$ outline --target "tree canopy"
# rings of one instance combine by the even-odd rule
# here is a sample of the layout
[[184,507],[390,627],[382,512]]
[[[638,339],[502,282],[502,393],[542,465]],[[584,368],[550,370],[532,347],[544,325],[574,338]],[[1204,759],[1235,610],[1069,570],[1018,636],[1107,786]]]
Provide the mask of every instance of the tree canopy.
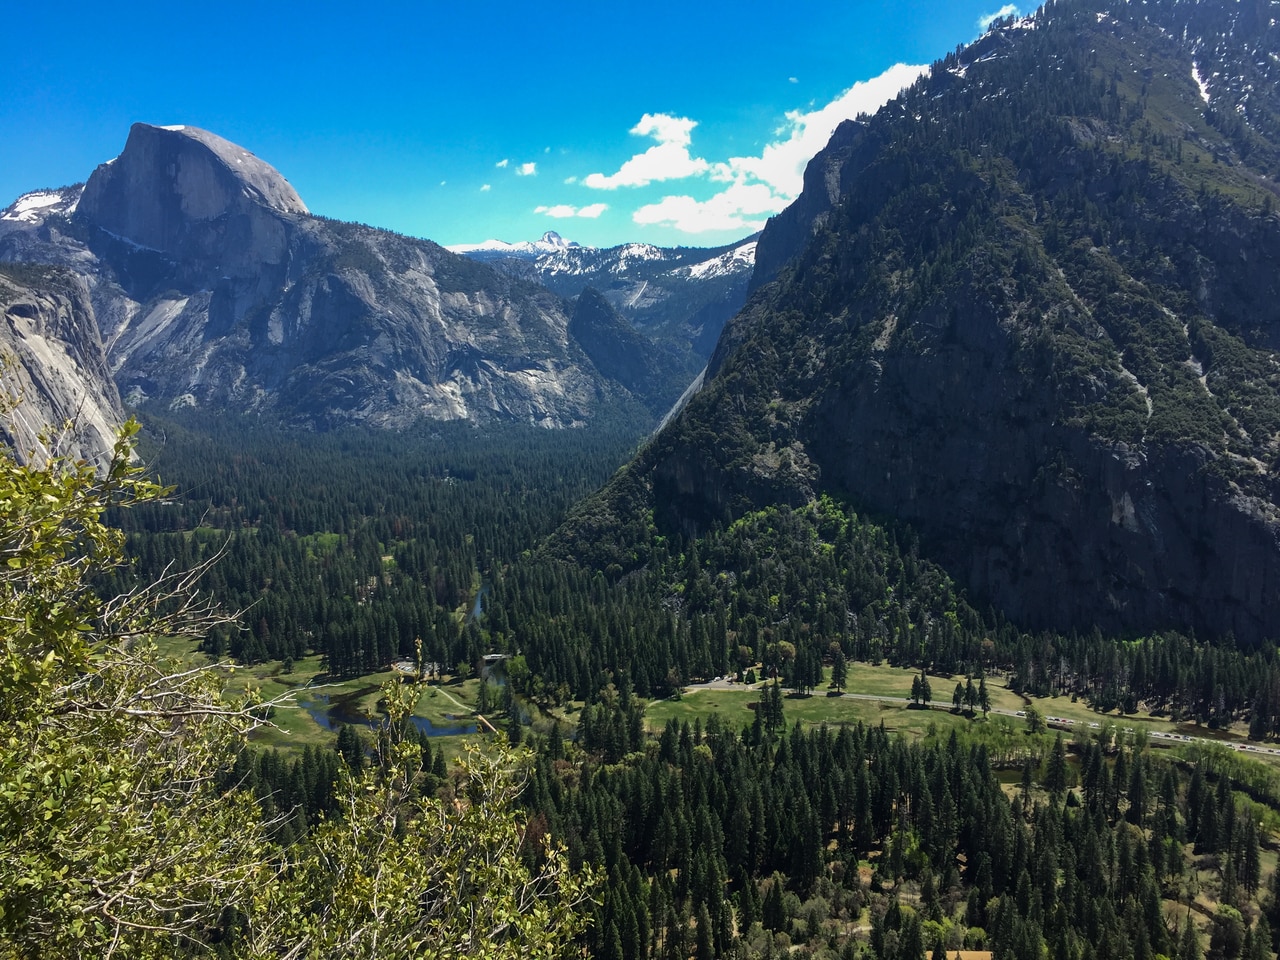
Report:
[[524,782],[527,759],[498,744],[471,753],[440,799],[419,788],[424,772],[419,744],[401,734],[406,700],[394,685],[385,691],[390,717],[372,764],[341,774],[334,811],[303,840],[288,846],[278,841],[280,821],[228,778],[250,730],[267,714],[262,703],[224,696],[222,667],[194,669],[163,659],[154,638],[196,636],[229,620],[199,597],[196,571],[169,571],[152,583],[105,599],[91,588],[96,578],[123,562],[122,535],[103,521],[108,510],[156,501],[167,493],[131,463],[133,425],[126,426],[105,469],[57,457],[24,466],[0,451],[0,957],[226,957],[440,956],[557,957],[586,922],[577,907],[590,897],[594,880],[589,870],[570,872],[564,853],[547,840],[530,839],[513,802]]

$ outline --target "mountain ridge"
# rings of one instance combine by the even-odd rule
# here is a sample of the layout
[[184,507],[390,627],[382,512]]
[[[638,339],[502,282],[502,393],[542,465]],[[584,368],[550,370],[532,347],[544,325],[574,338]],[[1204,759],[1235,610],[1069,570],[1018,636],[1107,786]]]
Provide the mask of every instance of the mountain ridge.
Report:
[[[971,593],[1028,627],[1132,633],[1171,628],[1252,642],[1280,635],[1280,533],[1276,478],[1280,384],[1275,373],[1280,222],[1272,211],[1277,66],[1254,56],[1275,28],[1237,35],[1235,11],[1171,2],[1108,11],[1088,2],[1060,2],[1022,20],[1002,21],[977,43],[949,56],[873,117],[844,124],[805,172],[806,194],[768,225],[758,244],[755,290],[716,344],[701,392],[548,549],[572,557],[618,530],[644,537],[646,510],[659,531],[693,534],[772,503],[797,505],[829,492],[876,516],[907,524]],[[1211,103],[1205,105],[1191,65],[1208,61],[1213,50]],[[1236,111],[1230,90],[1248,94],[1248,111]],[[623,544],[613,562],[642,554]]]
[[321,427],[357,421],[391,429],[421,419],[515,420],[548,427],[580,426],[602,415],[648,420],[631,391],[602,375],[568,332],[571,305],[541,287],[455,255],[429,241],[313,216],[282,175],[244,149],[198,128],[134,125],[121,157],[99,166],[84,186],[26,194],[0,214],[0,260],[60,264],[86,278],[118,387],[131,403],[172,408],[194,405],[278,417],[288,422]]
[[743,305],[754,267],[756,236],[714,248],[681,247],[669,248],[634,242],[603,248],[582,246],[549,231],[541,241],[491,246],[484,244],[452,248],[519,278],[535,282],[566,298],[575,299],[588,287],[597,291],[634,327],[669,350],[682,355],[680,376],[687,383],[705,364],[725,322]]

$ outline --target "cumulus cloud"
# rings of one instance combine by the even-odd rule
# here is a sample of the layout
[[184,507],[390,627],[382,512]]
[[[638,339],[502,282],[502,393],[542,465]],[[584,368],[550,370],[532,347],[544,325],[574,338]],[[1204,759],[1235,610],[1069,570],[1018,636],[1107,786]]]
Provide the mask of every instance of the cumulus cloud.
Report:
[[810,112],[791,111],[786,114],[786,121],[780,130],[781,138],[766,145],[758,157],[731,157],[727,162],[716,164],[712,171],[712,179],[735,183],[744,180],[767,184],[784,203],[796,198],[802,189],[804,169],[810,159],[825,146],[838,124],[862,113],[872,113],[928,70],[924,65],[897,64],[878,76],[855,84],[828,104]]
[[978,27],[985,32],[995,20],[1020,13],[1018,7],[1012,4],[1006,4],[994,13],[984,15],[978,19]]
[[508,167],[510,161],[507,157],[495,163],[495,167],[500,168],[504,168]]
[[780,209],[776,195],[765,184],[740,182],[734,184],[705,201],[699,201],[688,195],[663,197],[660,202],[643,206],[633,213],[633,220],[636,224],[669,226],[686,233],[700,233],[714,231],[730,231],[751,232],[761,229],[768,215]]
[[630,130],[630,134],[651,138],[656,141],[655,145],[627,160],[614,174],[592,173],[582,181],[590,188],[611,190],[621,187],[643,187],[655,182],[685,178],[705,173],[711,168],[706,160],[692,156],[689,151],[692,130],[697,124],[695,120],[660,114],[644,114],[638,124]]
[[570,218],[575,217],[593,219],[598,218],[604,211],[608,209],[608,205],[603,203],[596,203],[579,208],[568,204],[559,204],[550,206],[542,205],[535,208],[533,212],[555,218]]
[[487,192],[491,190],[491,185],[485,182],[480,188],[480,192]]
[[[690,196],[666,196],[659,203],[644,205],[633,214],[634,223],[645,225],[663,224],[688,233],[737,230],[748,231],[760,229],[768,216],[784,209],[802,191],[804,166],[826,144],[839,123],[863,113],[872,113],[927,71],[927,66],[898,64],[876,77],[856,84],[829,103],[812,111],[790,111],[775,140],[767,144],[758,156],[732,158],[709,166],[710,179],[727,185],[709,199],[700,201]],[[686,132],[692,130],[693,121],[681,121],[689,125]]]
[[517,167],[515,172],[520,176],[531,176],[536,175],[536,162],[528,162],[522,164]]

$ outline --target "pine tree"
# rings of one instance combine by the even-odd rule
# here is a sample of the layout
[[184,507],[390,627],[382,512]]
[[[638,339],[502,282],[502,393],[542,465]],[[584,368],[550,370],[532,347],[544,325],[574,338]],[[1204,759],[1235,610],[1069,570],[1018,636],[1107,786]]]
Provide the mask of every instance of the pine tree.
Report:
[[847,683],[848,667],[843,653],[838,647],[833,656],[830,687],[840,693]]
[[715,956],[713,930],[710,916],[705,902],[698,907],[696,922],[696,945],[695,960],[714,960]]
[[1067,771],[1064,744],[1060,733],[1055,738],[1054,744],[1048,762],[1045,781],[1046,788],[1053,796],[1058,797],[1066,790],[1066,779]]
[[787,926],[787,919],[784,912],[782,890],[782,879],[776,875],[769,883],[769,887],[763,899],[761,911],[761,922],[764,927],[775,932],[783,932]]
[[1177,960],[1203,960],[1200,937],[1193,924],[1190,910],[1188,909],[1178,947]]

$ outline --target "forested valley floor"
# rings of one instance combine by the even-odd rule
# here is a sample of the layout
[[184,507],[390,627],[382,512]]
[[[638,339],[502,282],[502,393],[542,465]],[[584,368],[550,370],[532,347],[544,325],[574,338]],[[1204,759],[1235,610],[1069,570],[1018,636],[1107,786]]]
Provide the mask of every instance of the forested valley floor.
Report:
[[[1280,668],[1273,649],[1245,650],[1171,633],[1141,638],[1028,634],[971,603],[916,547],[909,531],[874,523],[834,500],[758,512],[694,540],[640,530],[646,553],[622,565],[565,562],[541,545],[579,499],[607,479],[638,442],[622,429],[556,433],[441,426],[414,436],[283,435],[258,427],[152,421],[143,452],[176,498],[119,514],[135,564],[104,588],[223,553],[202,586],[241,616],[242,627],[210,634],[197,658],[233,662],[273,692],[294,689],[307,707],[277,705],[271,728],[225,774],[279,819],[276,840],[295,844],[337,810],[337,770],[378,765],[378,687],[392,661],[422,682],[411,739],[420,753],[423,792],[445,788],[460,742],[478,737],[476,713],[535,755],[523,797],[530,837],[548,835],[604,878],[582,945],[595,957],[619,958],[807,955],[914,959],[921,956],[1072,957],[1270,957],[1280,917],[1275,841],[1280,824],[1280,767],[1235,746],[1266,745],[1280,729]],[[884,701],[849,701],[844,692],[886,696]]]

